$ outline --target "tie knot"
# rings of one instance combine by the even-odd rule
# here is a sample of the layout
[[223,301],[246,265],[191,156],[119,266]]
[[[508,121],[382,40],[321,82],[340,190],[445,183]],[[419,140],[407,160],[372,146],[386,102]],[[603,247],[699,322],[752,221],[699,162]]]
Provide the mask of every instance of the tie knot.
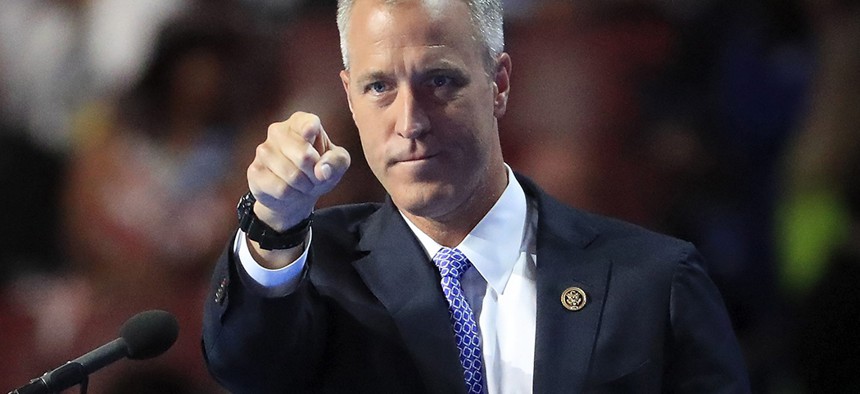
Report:
[[439,250],[433,258],[433,261],[440,271],[442,277],[450,276],[459,279],[465,271],[469,268],[470,262],[462,252],[455,248],[450,248],[444,247]]

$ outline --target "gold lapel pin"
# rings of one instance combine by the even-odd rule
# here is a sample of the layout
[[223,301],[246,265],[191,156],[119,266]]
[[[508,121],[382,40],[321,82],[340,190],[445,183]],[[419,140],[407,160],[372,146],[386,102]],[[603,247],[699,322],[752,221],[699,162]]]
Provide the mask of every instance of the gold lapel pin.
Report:
[[561,297],[561,302],[563,306],[567,309],[571,311],[578,311],[584,308],[587,302],[586,294],[581,288],[577,287],[569,287],[562,292]]

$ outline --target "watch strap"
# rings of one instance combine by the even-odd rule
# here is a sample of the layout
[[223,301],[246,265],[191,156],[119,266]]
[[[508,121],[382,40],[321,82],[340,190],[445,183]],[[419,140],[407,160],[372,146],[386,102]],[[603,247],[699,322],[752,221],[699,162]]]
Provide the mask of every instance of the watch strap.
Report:
[[242,197],[237,208],[240,229],[245,232],[248,238],[259,243],[261,248],[267,250],[276,250],[289,249],[302,244],[305,240],[313,220],[313,213],[297,224],[289,228],[282,232],[278,232],[257,217],[253,209],[256,199],[250,191]]

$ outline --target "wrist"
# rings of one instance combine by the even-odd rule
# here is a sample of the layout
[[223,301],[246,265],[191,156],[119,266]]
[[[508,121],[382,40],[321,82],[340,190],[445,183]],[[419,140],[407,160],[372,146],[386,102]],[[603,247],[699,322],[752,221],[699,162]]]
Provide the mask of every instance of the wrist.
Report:
[[288,227],[287,221],[281,221],[273,227],[271,223],[261,219],[256,213],[259,208],[268,220],[277,217],[270,211],[266,212],[267,208],[257,203],[256,199],[250,191],[240,201],[237,207],[239,226],[249,239],[258,243],[261,248],[267,250],[280,250],[293,248],[301,244],[305,241],[311,225],[313,216],[312,212],[305,218]]
[[261,249],[259,243],[250,239],[246,235],[245,240],[250,256],[259,266],[269,270],[279,270],[297,261],[304,252],[308,239],[304,242],[290,249],[274,250]]
[[278,232],[285,232],[298,225],[304,220],[308,218],[312,215],[313,210],[311,209],[289,216],[281,214],[276,211],[271,209],[262,203],[258,201],[253,205],[253,212],[257,219],[269,226],[274,230]]

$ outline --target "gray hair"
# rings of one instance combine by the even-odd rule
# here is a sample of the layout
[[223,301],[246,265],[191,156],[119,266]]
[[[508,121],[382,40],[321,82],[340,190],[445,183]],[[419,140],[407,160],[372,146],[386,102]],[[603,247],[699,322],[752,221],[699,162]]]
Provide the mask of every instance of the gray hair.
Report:
[[[488,71],[491,71],[499,54],[504,50],[503,15],[501,0],[462,0],[469,6],[471,22],[473,27],[476,41],[482,42],[485,52],[485,61]],[[343,64],[345,69],[349,70],[349,55],[347,45],[347,35],[351,11],[355,0],[338,0],[337,15],[337,23],[339,31]],[[385,0],[385,4],[397,4],[403,0]]]

